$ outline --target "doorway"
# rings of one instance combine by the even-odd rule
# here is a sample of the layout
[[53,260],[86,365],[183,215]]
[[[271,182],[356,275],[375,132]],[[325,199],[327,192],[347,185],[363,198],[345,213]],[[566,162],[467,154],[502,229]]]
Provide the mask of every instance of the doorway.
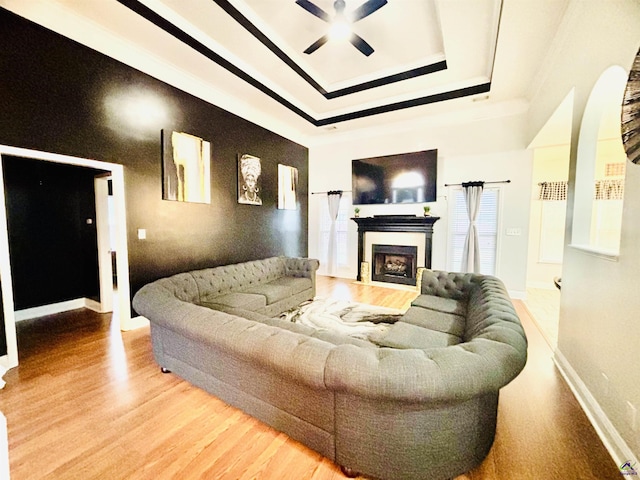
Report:
[[561,292],[559,286],[561,282],[565,242],[567,199],[570,162],[570,150],[574,102],[574,92],[570,91],[565,97],[528,147],[532,154],[532,194],[530,208],[527,274],[527,294],[524,303],[545,339],[554,351],[557,347],[560,313]]
[[[130,330],[131,326],[131,314],[126,222],[126,216],[124,192],[124,174],[122,165],[26,149],[0,145],[0,280],[2,307],[2,313],[4,320],[6,343],[6,354],[0,356],[0,366],[8,369],[18,365],[18,355],[15,322],[16,322],[7,223],[7,210],[2,163],[2,155],[84,167],[104,171],[111,182],[113,197],[113,208],[115,213],[114,238],[118,254],[116,258],[116,269],[119,274],[117,301],[113,305],[113,321],[118,322],[121,330]],[[107,185],[106,180],[98,180],[103,177],[96,177],[96,188],[102,189]],[[111,295],[105,295],[101,300],[114,297]],[[96,198],[103,197],[100,192],[96,192]],[[109,266],[111,263],[111,256],[109,252]],[[96,209],[102,208],[96,204]],[[99,243],[99,248],[105,246]]]

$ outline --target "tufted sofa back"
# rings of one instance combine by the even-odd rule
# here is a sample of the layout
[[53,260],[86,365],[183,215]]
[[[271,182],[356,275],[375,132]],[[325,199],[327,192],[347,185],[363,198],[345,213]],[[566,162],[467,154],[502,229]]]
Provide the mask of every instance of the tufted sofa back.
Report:
[[470,292],[473,286],[478,283],[480,277],[476,274],[466,273],[457,273],[423,269],[422,271],[421,284],[421,294],[430,295],[458,300],[468,300]]
[[158,280],[156,283],[170,292],[177,298],[182,301],[190,303],[197,303],[199,298],[198,287],[191,273],[181,273],[169,277]]
[[211,301],[215,297],[232,292],[237,292],[254,285],[272,281],[286,275],[284,258],[278,257],[270,258],[188,272],[193,276],[199,295],[199,303]]
[[476,338],[493,339],[498,331],[507,332],[510,336],[514,331],[519,334],[522,330],[520,321],[503,283],[495,277],[489,276],[478,276],[479,280],[475,287],[471,289],[468,304],[465,337],[466,341]]

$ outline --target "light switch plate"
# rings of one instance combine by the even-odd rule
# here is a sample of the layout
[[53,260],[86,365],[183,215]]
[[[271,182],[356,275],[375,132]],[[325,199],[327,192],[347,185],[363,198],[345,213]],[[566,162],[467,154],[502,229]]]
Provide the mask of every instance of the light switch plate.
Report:
[[146,238],[146,229],[138,229],[137,231],[139,241],[140,240],[145,240]]

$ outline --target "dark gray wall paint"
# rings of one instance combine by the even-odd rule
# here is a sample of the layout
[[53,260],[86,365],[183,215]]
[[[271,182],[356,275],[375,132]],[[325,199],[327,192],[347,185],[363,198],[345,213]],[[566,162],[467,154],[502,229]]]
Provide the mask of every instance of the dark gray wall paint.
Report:
[[[305,256],[307,252],[307,213],[308,149],[41,27],[0,8],[0,143],[116,163],[124,164],[129,246],[130,278],[133,295],[145,283],[164,276],[191,269],[261,258],[280,254]],[[162,201],[161,154],[161,129],[185,132],[212,142],[212,201],[210,205]],[[243,152],[262,158],[263,206],[237,205],[237,156]],[[282,163],[299,168],[300,209],[296,211],[277,211],[277,163]],[[137,241],[137,228],[147,229],[147,241]]]

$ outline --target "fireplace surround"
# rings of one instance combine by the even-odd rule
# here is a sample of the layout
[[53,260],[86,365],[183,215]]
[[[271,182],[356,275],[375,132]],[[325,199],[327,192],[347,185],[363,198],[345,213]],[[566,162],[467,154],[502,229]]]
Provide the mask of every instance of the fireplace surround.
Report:
[[358,269],[357,280],[362,281],[360,266],[364,260],[364,246],[365,234],[368,232],[389,232],[412,233],[424,233],[425,252],[424,267],[431,268],[431,257],[432,247],[433,225],[440,218],[433,216],[397,215],[375,215],[372,217],[356,217],[351,219],[358,224]]

